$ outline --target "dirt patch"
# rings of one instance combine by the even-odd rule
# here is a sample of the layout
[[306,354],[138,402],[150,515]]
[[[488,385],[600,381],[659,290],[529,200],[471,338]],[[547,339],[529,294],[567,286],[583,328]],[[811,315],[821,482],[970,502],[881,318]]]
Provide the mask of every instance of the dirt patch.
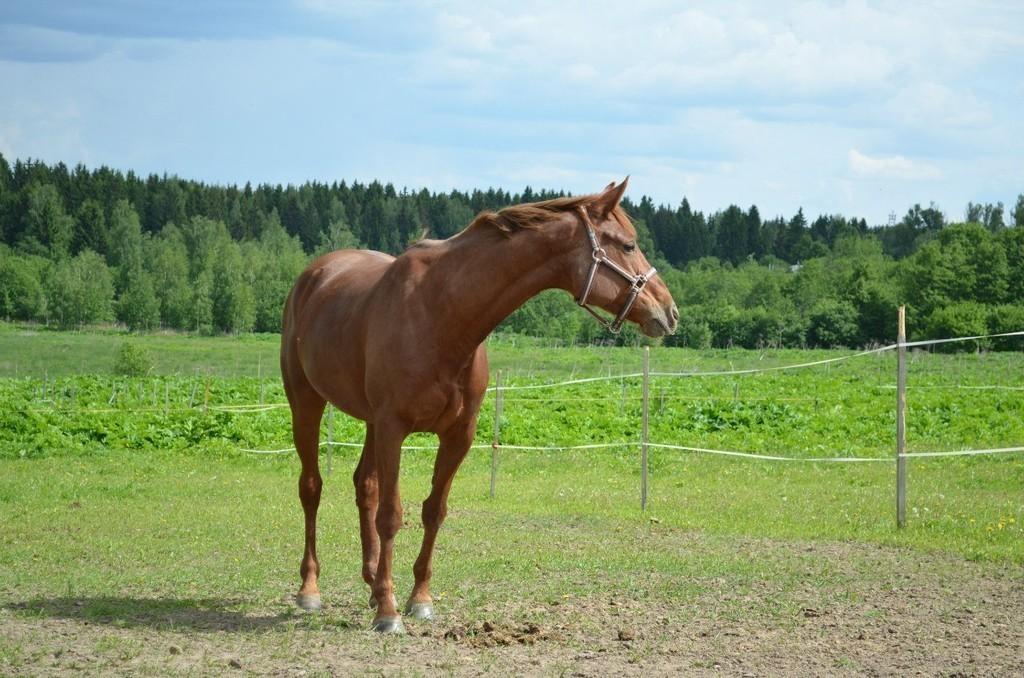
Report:
[[[550,600],[526,591],[519,595],[496,593],[482,610],[449,599],[439,602],[440,620],[431,624],[407,620],[408,636],[384,638],[365,630],[369,618],[360,592],[352,601],[326,604],[322,615],[297,613],[284,596],[275,601],[114,599],[18,598],[6,591],[0,610],[0,673],[17,675],[199,673],[300,676],[362,673],[488,675],[493,674],[606,676],[714,673],[739,676],[821,674],[956,676],[1024,675],[1024,567],[972,563],[949,556],[842,543],[816,544],[736,539],[730,544],[751,559],[751,565],[797,550],[802,557],[788,577],[768,575],[740,588],[731,580],[695,573],[688,580],[652,577],[639,588],[625,581],[586,596]],[[830,563],[825,584],[817,572],[800,575],[799,563]]]

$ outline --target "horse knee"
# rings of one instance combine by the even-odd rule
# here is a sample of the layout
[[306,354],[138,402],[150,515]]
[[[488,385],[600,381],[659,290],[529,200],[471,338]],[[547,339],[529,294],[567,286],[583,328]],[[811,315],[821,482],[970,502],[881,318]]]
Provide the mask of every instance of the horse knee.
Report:
[[370,510],[377,506],[378,500],[378,489],[376,484],[373,480],[360,479],[356,479],[354,483],[355,487],[355,504],[361,510]]
[[403,513],[400,504],[389,510],[381,510],[379,507],[376,517],[376,523],[377,531],[381,539],[385,540],[393,538],[397,533],[402,523]]
[[322,478],[318,472],[314,474],[301,474],[299,480],[299,490],[300,498],[304,504],[308,502],[319,502],[322,489]]

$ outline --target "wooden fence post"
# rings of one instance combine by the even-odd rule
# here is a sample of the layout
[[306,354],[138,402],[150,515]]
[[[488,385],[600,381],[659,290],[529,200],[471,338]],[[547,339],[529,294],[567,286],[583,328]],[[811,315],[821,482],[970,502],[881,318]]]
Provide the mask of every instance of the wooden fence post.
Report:
[[649,347],[644,347],[643,360],[642,416],[641,474],[641,510],[646,511],[648,488],[648,453],[649,403]]
[[502,411],[503,401],[501,382],[501,370],[496,371],[495,402],[491,463],[490,490],[490,497],[494,499],[496,488],[496,480],[498,457],[498,450],[500,443],[500,420]]
[[897,379],[897,388],[896,419],[897,423],[896,440],[896,500],[897,528],[905,528],[906,518],[906,460],[904,456],[906,449],[906,426],[905,422],[906,404],[906,383],[907,373],[905,349],[906,338],[905,319],[905,306],[900,306],[898,312],[897,353],[898,372]]
[[331,476],[333,468],[333,431],[334,409],[332,405],[328,403],[327,407],[328,411],[327,434],[327,474]]

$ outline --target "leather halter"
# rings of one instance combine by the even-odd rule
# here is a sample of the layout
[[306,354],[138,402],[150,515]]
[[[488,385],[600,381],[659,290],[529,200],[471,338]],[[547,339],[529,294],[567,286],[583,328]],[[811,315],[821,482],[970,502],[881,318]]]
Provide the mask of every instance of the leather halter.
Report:
[[[585,208],[580,207],[580,211],[592,249],[592,260],[583,289],[576,300],[577,304],[586,310],[597,319],[599,323],[614,334],[619,333],[627,315],[635,303],[644,287],[657,273],[656,268],[652,266],[649,270],[641,274],[631,274],[608,257],[606,251],[600,246],[593,226]],[[606,264],[610,269],[624,278],[630,285],[626,301],[614,319],[610,321],[602,316],[587,303],[600,264]]]

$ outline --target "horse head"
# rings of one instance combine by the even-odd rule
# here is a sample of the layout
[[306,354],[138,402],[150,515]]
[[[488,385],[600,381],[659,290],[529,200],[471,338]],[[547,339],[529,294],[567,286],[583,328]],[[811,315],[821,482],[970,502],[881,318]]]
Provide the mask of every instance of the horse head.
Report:
[[[591,200],[578,206],[579,246],[575,249],[573,276],[577,302],[613,332],[617,332],[625,320],[636,323],[647,336],[658,337],[673,333],[678,325],[678,310],[667,287],[638,246],[636,231],[620,204],[628,183],[628,177],[619,184],[611,183]],[[614,315],[613,321],[603,318],[590,306],[596,306]]]

